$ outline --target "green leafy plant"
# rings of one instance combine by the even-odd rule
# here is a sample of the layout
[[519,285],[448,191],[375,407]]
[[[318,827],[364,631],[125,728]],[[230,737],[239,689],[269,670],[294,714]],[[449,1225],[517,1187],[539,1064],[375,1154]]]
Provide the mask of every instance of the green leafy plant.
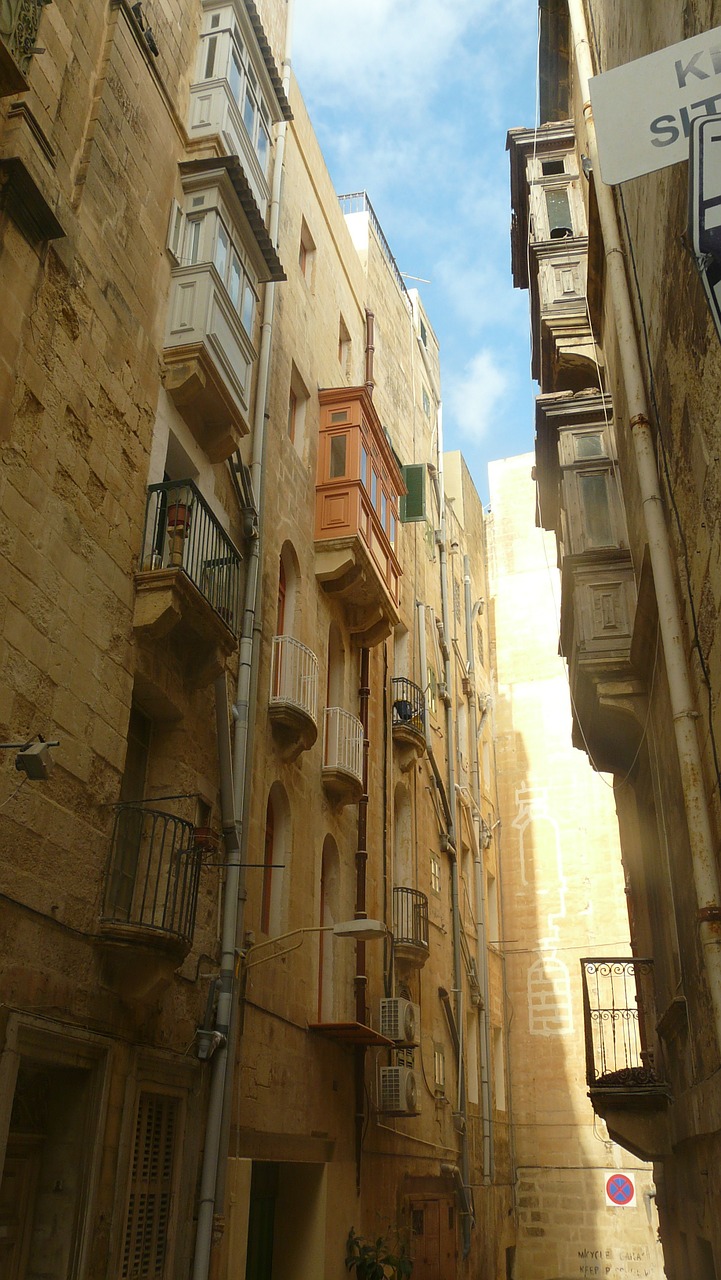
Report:
[[373,1241],[369,1241],[358,1235],[351,1226],[346,1245],[345,1267],[349,1272],[354,1270],[357,1280],[401,1280],[412,1275],[413,1263],[405,1243],[396,1232],[388,1236],[380,1236]]

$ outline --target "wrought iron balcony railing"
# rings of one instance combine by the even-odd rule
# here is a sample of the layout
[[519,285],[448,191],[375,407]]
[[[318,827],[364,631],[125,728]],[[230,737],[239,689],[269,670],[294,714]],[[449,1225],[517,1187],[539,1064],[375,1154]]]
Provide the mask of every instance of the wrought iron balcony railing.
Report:
[[193,938],[203,846],[195,840],[193,824],[174,815],[145,808],[140,804],[125,803],[116,806],[103,914],[103,924],[147,932],[189,948]]
[[287,634],[273,637],[272,667],[270,705],[290,705],[303,712],[315,722],[317,714],[318,662],[316,655],[302,643]]
[[391,682],[392,712],[392,727],[412,730],[423,737],[424,733],[425,697],[422,689],[412,681],[404,677],[394,677]]
[[22,74],[26,73],[37,44],[37,35],[40,17],[44,4],[50,0],[7,0],[7,4],[0,7],[0,37]]
[[159,483],[148,487],[141,570],[181,569],[236,636],[239,628],[240,572],[241,556],[192,480]]
[[655,1060],[652,1039],[656,1024],[653,960],[632,958],[581,959],[586,1049],[587,1083],[591,1089],[637,1090],[666,1089],[660,1066]]
[[395,946],[408,946],[428,951],[429,943],[428,899],[424,893],[412,888],[399,886],[393,888],[393,934]]
[[363,773],[363,727],[361,721],[354,715],[339,707],[325,707],[323,769],[344,773],[362,783]]

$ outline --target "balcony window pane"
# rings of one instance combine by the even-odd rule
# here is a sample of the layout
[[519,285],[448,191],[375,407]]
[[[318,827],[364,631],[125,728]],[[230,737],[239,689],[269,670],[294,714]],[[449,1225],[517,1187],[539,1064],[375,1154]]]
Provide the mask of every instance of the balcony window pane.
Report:
[[372,470],[371,475],[371,501],[373,506],[376,506],[378,486],[378,478],[375,470]]
[[219,274],[224,282],[228,262],[229,242],[229,238],[222,223],[218,220],[217,229],[217,235],[214,261]]
[[266,174],[267,170],[270,145],[270,139],[266,128],[262,120],[259,125],[256,150],[263,173]]
[[569,197],[566,189],[547,189],[545,193],[548,215],[550,238],[554,239],[573,234]]
[[586,433],[574,437],[575,451],[576,457],[580,459],[585,459],[604,456],[603,440],[600,433]]
[[607,476],[603,471],[584,475],[579,475],[578,480],[586,545],[590,547],[599,547],[614,545],[608,487]]
[[234,252],[231,257],[231,261],[228,291],[232,302],[235,308],[239,309],[240,305],[242,278],[242,270],[240,262]]
[[361,480],[363,485],[367,487],[368,465],[368,455],[365,446],[361,443]]
[[346,475],[346,467],[347,435],[336,435],[331,438],[330,447],[330,478],[339,478]]
[[381,491],[381,521],[384,531],[386,527],[387,507],[387,500],[385,492]]
[[229,73],[228,79],[232,95],[237,103],[240,104],[241,92],[242,68],[235,49],[231,53]]
[[186,252],[185,256],[188,264],[195,264],[201,260],[201,238],[202,218],[196,218],[188,221]]
[[246,87],[245,99],[243,109],[243,122],[252,141],[254,137],[256,108],[254,100],[250,92],[249,87]]
[[391,512],[390,519],[389,541],[392,547],[395,548],[396,536],[396,518],[392,510]]
[[214,73],[215,59],[217,44],[217,36],[211,36],[207,43],[206,58],[205,62],[204,79],[208,79],[212,78]]
[[243,304],[241,316],[241,321],[246,331],[249,335],[252,333],[256,299],[255,294],[250,284],[246,279],[243,294]]

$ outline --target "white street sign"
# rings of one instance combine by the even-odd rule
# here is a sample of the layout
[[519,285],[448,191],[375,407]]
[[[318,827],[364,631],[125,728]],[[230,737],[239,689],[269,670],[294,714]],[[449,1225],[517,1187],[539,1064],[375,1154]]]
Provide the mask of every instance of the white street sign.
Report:
[[688,158],[690,125],[695,117],[721,114],[721,26],[593,78],[590,82],[591,100],[596,127],[602,180],[608,184],[616,184]]
[[707,298],[719,336],[721,338],[721,115],[693,120],[691,127],[689,159],[689,236]]

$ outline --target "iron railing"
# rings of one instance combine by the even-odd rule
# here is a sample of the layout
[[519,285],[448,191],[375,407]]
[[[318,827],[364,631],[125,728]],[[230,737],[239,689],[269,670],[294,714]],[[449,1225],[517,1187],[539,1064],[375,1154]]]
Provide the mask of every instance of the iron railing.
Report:
[[383,253],[409,308],[410,300],[405,283],[373,207],[366,191],[359,192],[343,194],[338,196],[339,204],[344,215],[362,212],[367,214],[378,238]]
[[27,70],[37,44],[37,34],[42,7],[50,0],[15,0],[9,7],[7,15],[0,13],[0,37],[17,65],[24,74]]
[[311,650],[291,636],[281,635],[273,637],[270,705],[291,705],[303,711],[316,723],[317,719],[318,658]]
[[393,936],[395,945],[410,945],[429,950],[428,897],[423,893],[413,888],[399,886],[393,888]]
[[323,768],[348,774],[362,782],[363,778],[363,727],[359,718],[339,707],[326,707],[324,721]]
[[188,945],[192,943],[203,849],[195,842],[193,824],[174,815],[146,808],[136,802],[116,805],[103,915],[103,924],[129,926],[154,931]]
[[233,632],[238,633],[240,609],[240,572],[241,556],[192,480],[159,483],[148,486],[141,570],[181,569]]
[[422,689],[412,681],[404,677],[395,677],[391,681],[392,715],[392,727],[402,727],[414,730],[422,737],[425,733],[425,697]]
[[588,1087],[631,1089],[665,1086],[659,1068],[655,1061],[651,1037],[656,1026],[653,960],[632,958],[585,958],[580,961],[582,970],[587,1079]]

